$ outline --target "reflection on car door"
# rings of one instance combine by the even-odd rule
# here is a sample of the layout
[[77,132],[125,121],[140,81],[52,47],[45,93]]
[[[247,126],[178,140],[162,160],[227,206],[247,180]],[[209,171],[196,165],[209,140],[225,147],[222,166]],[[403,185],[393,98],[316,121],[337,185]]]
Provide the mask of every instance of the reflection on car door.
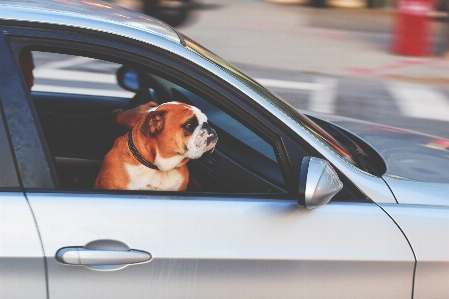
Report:
[[[39,227],[48,264],[48,275],[50,299],[69,298],[297,298],[411,298],[414,258],[406,239],[394,223],[377,205],[368,203],[334,203],[312,210],[297,207],[294,201],[260,199],[195,197],[170,195],[88,194],[27,193]],[[151,254],[151,261],[127,266],[110,266],[106,269],[93,266],[71,266],[58,262],[55,256],[61,248],[85,246],[99,240],[110,240],[97,243],[95,250],[109,250],[107,243],[122,244],[125,249],[140,250]]]
[[[390,204],[381,204],[382,208],[386,210],[395,220],[401,228],[413,247],[417,262],[414,286],[414,298],[449,298],[449,208],[446,206],[435,206],[420,204],[413,205],[402,204],[398,205]],[[416,188],[421,188],[422,197],[416,196],[417,192],[414,190],[406,190],[412,192],[416,198],[422,199],[432,193],[425,194],[430,188],[422,188],[418,182]]]
[[22,193],[10,192],[2,192],[0,196],[0,298],[31,298],[42,299],[47,298],[45,275],[45,264],[41,245],[38,232],[31,211],[25,198]]

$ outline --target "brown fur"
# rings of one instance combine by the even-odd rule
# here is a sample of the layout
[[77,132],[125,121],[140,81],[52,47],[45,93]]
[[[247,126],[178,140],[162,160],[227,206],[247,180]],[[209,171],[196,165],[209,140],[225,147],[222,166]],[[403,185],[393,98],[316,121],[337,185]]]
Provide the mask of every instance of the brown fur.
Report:
[[[148,161],[158,166],[162,171],[176,171],[183,179],[178,191],[184,191],[187,187],[189,179],[189,172],[186,164],[190,159],[185,157],[171,170],[163,169],[164,165],[157,165],[157,162],[162,159],[169,159],[175,157],[182,158],[186,151],[190,135],[182,126],[196,115],[185,104],[172,104],[168,103],[158,107],[157,110],[150,112],[139,121],[132,129],[132,135],[135,146],[141,155]],[[131,178],[126,168],[126,165],[139,166],[140,164],[129,150],[128,145],[128,134],[118,138],[115,142],[111,150],[106,155],[101,169],[96,180],[94,188],[99,189],[113,189],[126,190],[134,178]],[[151,184],[146,184],[142,189],[149,186]]]

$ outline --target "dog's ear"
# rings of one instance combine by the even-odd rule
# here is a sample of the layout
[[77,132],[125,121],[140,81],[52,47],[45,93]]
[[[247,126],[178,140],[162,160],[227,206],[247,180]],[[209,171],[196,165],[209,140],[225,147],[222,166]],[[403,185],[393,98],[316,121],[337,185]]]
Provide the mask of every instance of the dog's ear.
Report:
[[157,135],[162,132],[163,129],[165,124],[165,120],[164,116],[167,112],[164,110],[154,110],[156,111],[151,111],[147,116],[141,128],[141,133],[145,136],[153,136]]

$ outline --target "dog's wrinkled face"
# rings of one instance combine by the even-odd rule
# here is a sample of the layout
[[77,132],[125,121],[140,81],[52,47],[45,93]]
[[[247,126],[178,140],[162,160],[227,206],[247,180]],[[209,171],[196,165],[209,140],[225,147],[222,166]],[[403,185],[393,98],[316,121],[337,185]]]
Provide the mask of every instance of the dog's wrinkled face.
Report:
[[175,156],[182,156],[186,158],[195,159],[201,157],[203,153],[212,150],[215,146],[217,142],[217,133],[208,125],[207,118],[198,108],[183,103],[175,102],[168,102],[150,110],[141,129],[142,133],[157,140],[157,146],[158,154],[163,158],[171,158]]

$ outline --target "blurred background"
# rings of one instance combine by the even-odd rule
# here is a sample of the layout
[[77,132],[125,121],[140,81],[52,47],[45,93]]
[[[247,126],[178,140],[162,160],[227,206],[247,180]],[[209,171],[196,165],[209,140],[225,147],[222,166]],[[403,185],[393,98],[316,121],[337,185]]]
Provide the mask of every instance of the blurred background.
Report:
[[449,56],[445,54],[449,49],[449,27],[445,2],[437,3],[423,0],[395,2],[388,0],[195,0],[191,13],[185,22],[175,28],[233,64],[299,109],[335,114],[385,124],[449,138]]
[[360,119],[417,131],[449,139],[449,42],[448,3],[441,0],[437,2],[425,0],[171,0],[107,0],[113,3],[157,17],[170,24],[181,32],[236,66],[300,110],[321,112]]

